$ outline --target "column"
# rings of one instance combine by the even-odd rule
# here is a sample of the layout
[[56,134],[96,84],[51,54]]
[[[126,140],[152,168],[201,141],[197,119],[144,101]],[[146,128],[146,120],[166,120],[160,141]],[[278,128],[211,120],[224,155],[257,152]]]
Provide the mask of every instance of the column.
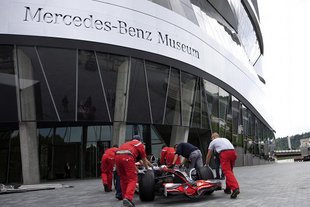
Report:
[[18,50],[18,68],[20,68],[19,73],[19,95],[20,99],[19,101],[21,110],[20,114],[20,118],[21,122],[19,124],[20,139],[21,155],[22,168],[23,182],[25,184],[35,184],[40,182],[39,164],[38,147],[37,127],[36,122],[25,122],[22,120],[36,120],[36,114],[34,85],[35,83],[34,81],[32,82],[33,73],[31,61],[21,50]]
[[113,124],[112,135],[112,145],[114,144],[118,144],[119,146],[125,142],[126,130],[126,121],[127,103],[128,99],[127,97],[129,85],[129,81],[128,80],[130,73],[130,61],[128,60],[123,63],[118,69],[118,74],[117,78],[116,91],[115,105],[114,114]]
[[38,145],[37,130],[36,123],[34,122],[21,122],[19,125],[20,138],[21,156],[22,166],[23,184],[35,184],[40,183],[39,165],[38,152]]

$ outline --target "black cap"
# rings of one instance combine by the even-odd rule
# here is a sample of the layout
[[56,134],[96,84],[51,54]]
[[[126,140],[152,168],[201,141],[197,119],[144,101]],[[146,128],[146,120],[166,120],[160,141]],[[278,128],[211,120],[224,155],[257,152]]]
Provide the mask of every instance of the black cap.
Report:
[[134,139],[138,140],[142,142],[143,141],[142,137],[139,136],[141,135],[133,135],[132,140]]

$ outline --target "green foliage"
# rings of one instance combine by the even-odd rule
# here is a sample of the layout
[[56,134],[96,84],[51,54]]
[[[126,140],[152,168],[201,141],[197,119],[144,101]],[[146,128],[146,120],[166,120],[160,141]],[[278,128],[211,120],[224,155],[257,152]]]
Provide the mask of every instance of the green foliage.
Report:
[[[295,136],[291,136],[291,145],[292,149],[300,149],[300,139],[306,138],[310,138],[310,132],[306,132],[306,133],[294,135]],[[275,150],[287,150],[288,148],[288,138],[286,137],[280,137],[282,138],[278,138],[274,141],[276,141],[276,146]]]

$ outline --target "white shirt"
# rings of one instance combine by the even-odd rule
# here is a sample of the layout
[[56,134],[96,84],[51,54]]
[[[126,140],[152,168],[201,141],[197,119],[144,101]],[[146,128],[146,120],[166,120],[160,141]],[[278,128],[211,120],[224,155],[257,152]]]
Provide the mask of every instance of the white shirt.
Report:
[[217,137],[219,138],[216,138],[212,141],[211,142],[208,149],[214,150],[212,149],[214,149],[219,153],[223,150],[227,150],[234,149],[234,147],[228,139],[224,138],[223,138]]

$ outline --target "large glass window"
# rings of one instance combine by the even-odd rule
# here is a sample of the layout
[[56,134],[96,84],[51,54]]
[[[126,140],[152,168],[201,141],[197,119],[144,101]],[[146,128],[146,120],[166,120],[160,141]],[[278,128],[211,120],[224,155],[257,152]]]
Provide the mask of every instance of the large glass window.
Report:
[[[39,129],[39,144],[40,169],[41,179],[53,179],[72,178],[76,178],[81,176],[81,149],[82,127],[61,127],[59,128],[45,128]],[[69,172],[66,173],[66,166],[69,166]]]
[[212,83],[206,80],[204,80],[204,90],[206,94],[208,103],[208,114],[210,115],[211,119],[212,131],[220,132],[219,131],[219,87]]
[[160,134],[156,129],[155,127],[151,126],[151,143],[152,147],[151,151],[153,155],[157,158],[160,158],[160,154],[162,149],[162,147],[165,143]]
[[1,96],[0,103],[0,122],[7,122],[18,121],[17,108],[16,87],[15,78],[16,76],[14,70],[14,56],[13,52],[15,51],[13,46],[5,45],[0,45],[0,92]]
[[235,145],[242,147],[243,145],[243,129],[242,112],[242,105],[240,101],[234,97],[232,95],[232,143]]
[[0,183],[21,183],[22,181],[22,166],[21,161],[20,142],[19,135],[18,131],[14,131],[8,130],[10,131],[0,131]]
[[223,17],[208,1],[204,0],[191,0],[193,9],[199,24],[200,28],[228,51],[236,57],[237,57],[243,62],[248,63],[248,59],[246,54],[240,42],[238,34]]
[[244,138],[245,146],[244,150],[246,150],[246,152],[253,153],[254,151],[254,139],[251,135],[251,115],[249,110],[243,105],[242,106],[242,114],[243,120]]
[[221,88],[219,88],[219,132],[220,136],[226,137],[227,139],[232,140],[232,134],[231,129],[232,131],[231,121],[232,117],[231,112],[231,97],[228,92],[227,92]]
[[[120,56],[102,53],[97,52],[99,53],[96,53],[100,68],[104,87],[107,101],[110,114],[112,120],[114,120],[114,114],[116,97],[117,83],[118,81],[126,82],[126,80],[121,80],[122,74],[123,72],[128,70],[129,57]],[[120,77],[119,81],[118,78],[118,77]],[[122,90],[120,89],[118,88],[118,90]]]
[[90,141],[111,141],[112,135],[112,126],[108,125],[106,126],[89,126],[88,129],[87,140]]
[[198,24],[192,7],[190,0],[148,0],[162,6],[175,12],[186,18],[196,24]]
[[165,105],[167,88],[168,84],[169,72],[169,66],[167,66],[150,62],[146,62],[146,68],[148,85],[150,98],[150,102],[152,111],[153,124],[162,124],[163,122],[164,109]]
[[183,118],[182,122],[182,126],[189,126],[190,124],[190,120],[193,107],[193,102],[195,91],[196,77],[190,74],[182,72],[181,75],[181,81],[182,101],[182,118]]
[[[59,117],[56,108],[55,100],[52,98],[50,85],[48,83],[47,78],[45,72],[42,67],[42,62],[39,58],[38,51],[35,47],[17,47],[18,59],[19,84],[20,88],[21,114],[21,119],[24,121],[59,121]],[[72,92],[75,94],[75,91]],[[59,90],[62,91],[62,89]]]
[[96,177],[100,176],[101,172],[100,167],[101,159],[103,154],[106,149],[112,147],[111,145],[112,135],[112,126],[107,125],[109,126],[88,126],[87,133],[86,157],[85,167],[86,175],[88,177]]
[[201,113],[201,122],[202,128],[210,129],[210,130],[212,129],[211,122],[211,109],[209,108],[208,101],[208,93],[205,89],[205,81],[201,79],[200,81],[201,97],[201,108],[202,106]]
[[97,154],[97,143],[95,142],[87,142],[86,146],[85,163],[85,177],[98,177],[99,173],[99,164],[101,160],[101,157],[98,157]]
[[171,5],[169,0],[168,1],[166,0],[148,0],[162,6],[170,10],[172,9]]
[[144,61],[140,59],[136,59],[132,58],[131,61],[130,79],[129,90],[128,104],[127,117],[127,121],[129,122],[133,122],[138,123],[136,122],[145,123],[151,123],[150,114],[150,107],[148,95],[144,65]]
[[202,126],[201,122],[202,116],[202,111],[201,92],[201,80],[199,77],[198,80],[196,82],[195,90],[195,94],[193,104],[193,109],[191,121],[191,127],[196,128],[201,128]]
[[76,82],[76,50],[65,49],[55,48],[46,48],[41,47],[37,48],[39,60],[41,63],[42,69],[45,74],[49,89],[52,95],[55,106],[59,115],[60,120],[66,121],[67,120],[74,120],[75,116],[75,112]]
[[169,85],[168,94],[166,102],[166,103],[165,124],[174,125],[180,125],[181,123],[181,107],[180,88],[180,71],[176,69],[172,68],[170,71]]
[[98,66],[95,54],[93,51],[88,51],[80,50],[79,53],[78,76],[78,97],[77,120],[95,120],[107,122],[111,121],[110,115],[109,115],[102,83],[101,73],[98,69]]
[[53,146],[53,132],[54,132],[53,128],[43,128],[38,130],[39,144],[39,160],[40,172],[40,176],[41,180],[53,179],[52,172],[52,164],[54,161],[52,157],[53,156],[52,152]]
[[255,31],[249,16],[241,1],[229,0],[229,4],[230,3],[234,13],[235,17],[238,21],[238,35],[240,39],[244,49],[245,50],[249,60],[254,65],[261,53],[258,40],[256,35],[256,31]]

